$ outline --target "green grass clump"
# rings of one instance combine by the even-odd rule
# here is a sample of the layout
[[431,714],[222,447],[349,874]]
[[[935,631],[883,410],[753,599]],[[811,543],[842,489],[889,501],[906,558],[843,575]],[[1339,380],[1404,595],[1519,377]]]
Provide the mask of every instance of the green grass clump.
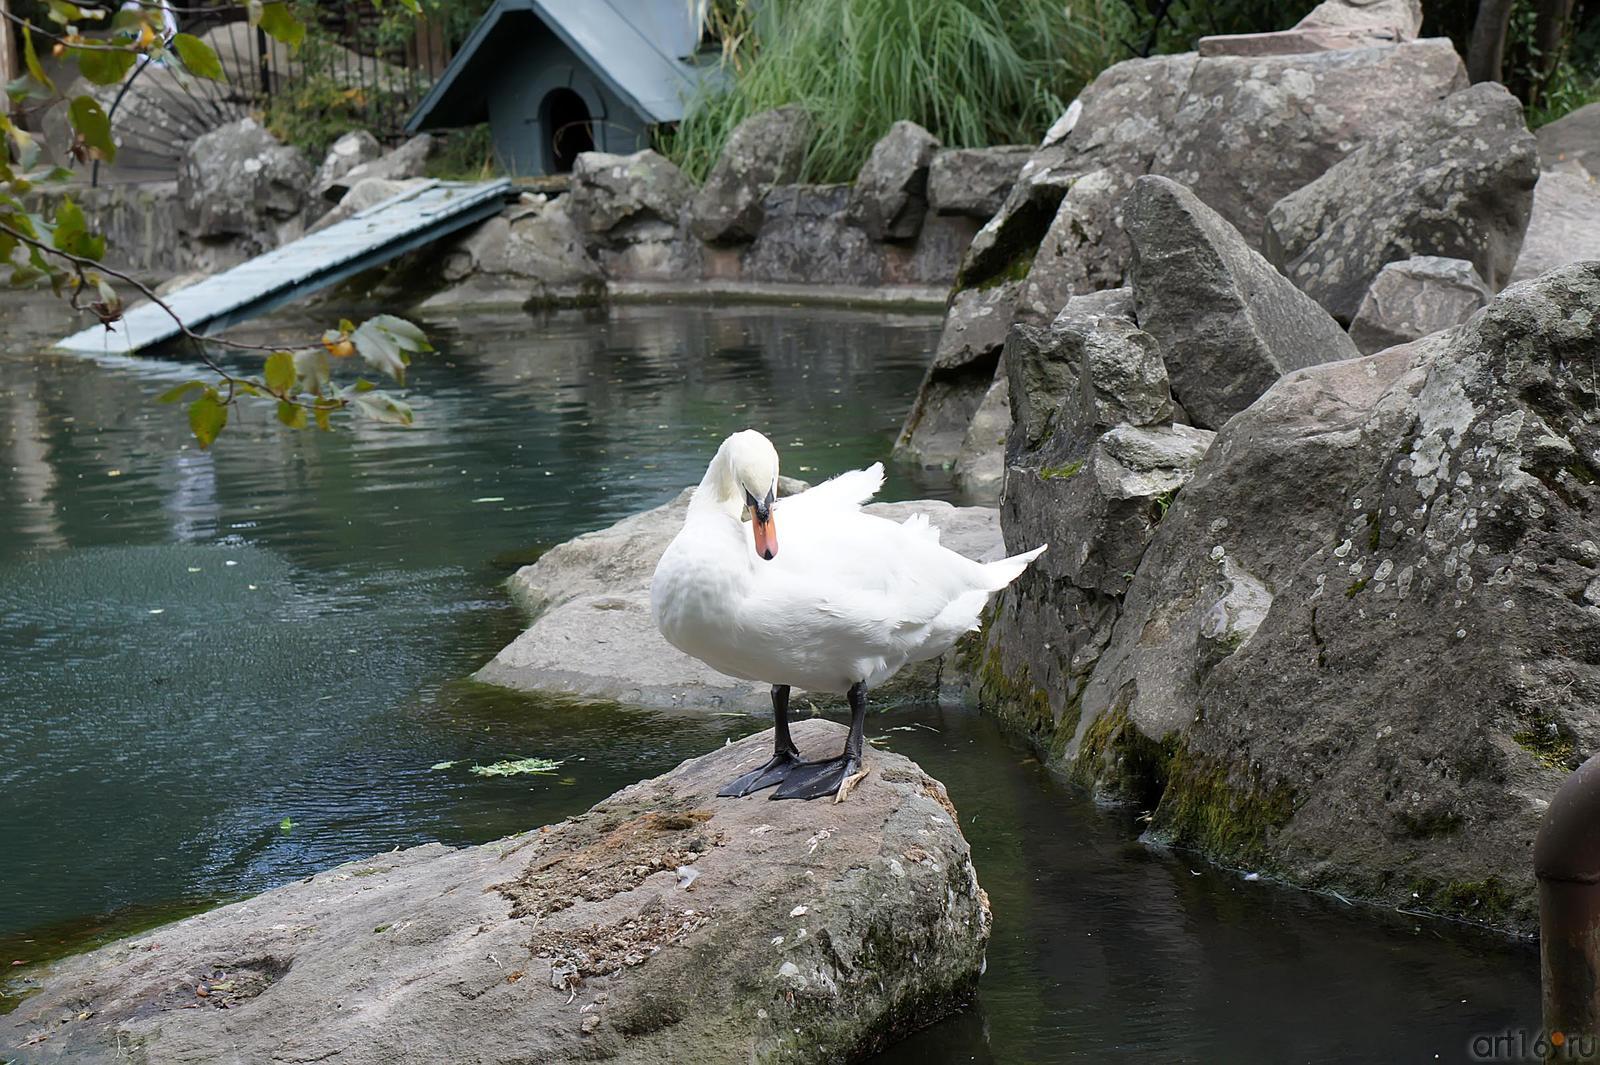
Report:
[[811,114],[817,128],[801,177],[810,182],[852,181],[875,141],[897,120],[909,119],[925,126],[951,148],[1037,142],[1078,91],[1104,68],[1127,55],[1119,40],[1130,16],[1119,0],[762,0],[718,0],[744,32],[723,44],[728,84],[696,100],[677,130],[661,135],[661,148],[695,179],[705,178],[734,127],[746,117],[777,106],[799,104]]

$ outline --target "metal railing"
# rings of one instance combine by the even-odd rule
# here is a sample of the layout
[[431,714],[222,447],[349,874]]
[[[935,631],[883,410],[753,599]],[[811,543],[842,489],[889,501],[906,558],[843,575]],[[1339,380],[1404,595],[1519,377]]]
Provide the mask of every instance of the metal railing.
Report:
[[[334,109],[387,144],[402,139],[405,120],[446,66],[457,44],[441,24],[422,16],[401,24],[395,20],[393,4],[381,10],[368,3],[318,6],[307,21],[306,42],[293,50],[248,23],[244,7],[230,0],[184,5],[174,17],[176,29],[200,37],[216,51],[224,75],[221,80],[198,79],[174,64],[141,61],[104,101],[119,143],[117,177],[136,180],[174,175],[191,143],[205,133],[251,114],[263,115],[277,107],[311,114]],[[92,183],[102,180],[97,164]]]

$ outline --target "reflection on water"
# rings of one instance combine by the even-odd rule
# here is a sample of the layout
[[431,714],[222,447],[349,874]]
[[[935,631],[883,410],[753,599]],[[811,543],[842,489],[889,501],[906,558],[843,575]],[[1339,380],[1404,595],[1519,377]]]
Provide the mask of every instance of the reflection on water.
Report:
[[[395,846],[483,841],[578,812],[619,787],[764,725],[758,718],[682,716],[539,700],[461,681],[518,631],[499,582],[541,547],[659,502],[696,479],[720,436],[752,423],[774,435],[789,473],[813,478],[885,456],[936,337],[937,320],[814,310],[648,308],[595,316],[483,316],[436,333],[443,350],[415,367],[417,430],[362,426],[330,435],[280,433],[267,412],[248,413],[210,455],[193,449],[179,413],[149,400],[190,371],[173,363],[0,358],[0,965],[31,958]],[[1242,879],[1133,843],[1130,816],[1098,809],[1064,788],[984,718],[951,708],[907,707],[873,717],[872,730],[948,783],[995,908],[995,932],[978,1006],[890,1051],[884,1061],[1097,1061],[1131,1054],[1161,1061],[1460,1060],[1470,1034],[1535,1023],[1537,957],[1524,947],[1430,923],[1422,926]],[[471,765],[532,754],[566,760],[555,775],[485,780]],[[890,496],[949,494],[938,476],[913,481],[897,470]]]

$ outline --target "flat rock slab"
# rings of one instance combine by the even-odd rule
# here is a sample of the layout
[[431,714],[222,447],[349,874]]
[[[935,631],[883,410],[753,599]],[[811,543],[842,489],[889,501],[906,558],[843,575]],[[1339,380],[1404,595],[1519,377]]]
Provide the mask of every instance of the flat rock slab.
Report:
[[[436,844],[374,856],[56,964],[31,978],[38,990],[0,1023],[0,1054],[29,1062],[124,1060],[152,1065],[205,1062],[512,1063],[606,1060],[621,1063],[837,1062],[857,1059],[965,1004],[983,967],[991,914],[944,788],[899,754],[869,751],[869,774],[845,804],[716,798],[716,788],[770,754],[769,730],[618,792],[578,818],[489,844],[456,850]],[[812,719],[797,724],[793,735],[807,758],[835,753],[846,733],[835,723]]]
[[[475,675],[479,681],[516,689],[653,707],[769,710],[770,685],[731,679],[668,645],[650,617],[649,585],[659,558],[682,525],[691,490],[686,490],[673,501],[555,547],[507,582],[511,595],[533,618],[531,626]],[[1003,545],[997,510],[985,507],[955,507],[939,500],[868,505],[864,510],[900,522],[914,514],[926,514],[947,547],[981,561],[1003,557]],[[943,662],[935,661],[910,666],[876,693],[877,701],[938,695]]]

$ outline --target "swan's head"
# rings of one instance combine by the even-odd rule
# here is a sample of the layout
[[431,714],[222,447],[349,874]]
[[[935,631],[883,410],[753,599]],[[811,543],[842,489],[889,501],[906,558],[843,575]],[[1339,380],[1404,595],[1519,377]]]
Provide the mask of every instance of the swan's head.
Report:
[[724,445],[737,503],[748,511],[748,517],[751,522],[756,552],[762,558],[770,560],[776,556],[777,544],[773,514],[779,470],[778,455],[772,443],[757,430],[744,430],[729,437]]

